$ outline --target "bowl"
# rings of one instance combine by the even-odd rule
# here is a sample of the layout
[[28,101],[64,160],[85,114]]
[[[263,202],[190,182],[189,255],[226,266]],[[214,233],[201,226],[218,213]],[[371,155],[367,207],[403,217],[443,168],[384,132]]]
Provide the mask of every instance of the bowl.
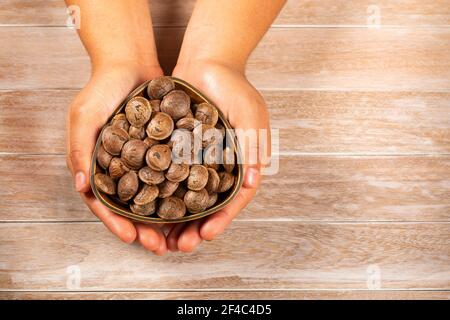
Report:
[[147,81],[138,87],[129,94],[113,113],[103,127],[100,133],[96,143],[91,163],[90,174],[91,188],[96,198],[104,205],[113,212],[134,221],[146,223],[179,223],[199,219],[215,213],[224,207],[232,201],[239,191],[243,182],[243,170],[241,153],[239,144],[235,135],[233,129],[219,108],[202,93],[192,85],[180,79],[173,77],[169,77],[175,82],[175,89],[184,90],[190,97],[192,102],[198,104],[204,102],[211,104],[217,109],[219,117],[219,121],[225,127],[227,143],[235,150],[236,164],[233,173],[235,177],[235,182],[232,188],[223,194],[219,194],[219,198],[215,205],[202,212],[191,214],[188,213],[184,216],[180,218],[167,220],[159,217],[155,214],[148,216],[144,216],[133,213],[131,210],[110,196],[99,191],[95,184],[93,183],[95,174],[100,172],[105,173],[106,171],[97,165],[97,158],[98,150],[102,143],[101,138],[103,131],[109,124],[113,117],[117,114],[123,111],[128,101],[134,97],[141,96],[148,99],[146,89],[151,80]]

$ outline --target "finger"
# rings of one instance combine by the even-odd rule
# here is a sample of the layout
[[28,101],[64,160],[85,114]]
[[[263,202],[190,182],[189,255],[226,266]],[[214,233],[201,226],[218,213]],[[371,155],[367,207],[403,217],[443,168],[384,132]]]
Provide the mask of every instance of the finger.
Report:
[[257,167],[247,167],[242,188],[230,204],[221,210],[207,218],[206,220],[200,228],[200,234],[203,240],[213,240],[218,235],[224,231],[225,229],[243,208],[245,208],[254,196],[261,181],[260,169]]
[[85,192],[89,191],[89,173],[91,158],[96,141],[96,137],[99,129],[90,120],[85,118],[80,112],[74,111],[70,117],[69,132],[69,148],[68,152],[71,170],[75,180],[75,189],[79,192]]
[[178,247],[178,241],[179,237],[183,230],[186,225],[186,223],[180,223],[176,225],[175,225],[169,233],[167,237],[167,246],[170,251],[175,252],[179,250]]
[[197,220],[189,223],[179,236],[177,246],[178,244],[178,248],[181,252],[185,252],[187,253],[191,252],[202,242],[202,238],[200,234],[200,227],[203,221]]
[[127,219],[113,213],[91,194],[81,193],[81,197],[90,209],[105,225],[111,232],[117,236],[126,243],[130,244],[135,240],[137,235],[136,230],[133,224]]
[[162,232],[157,226],[142,224],[138,223],[140,224],[136,224],[137,236],[138,241],[142,244],[143,247],[150,251],[152,251],[159,255],[163,254],[167,251],[165,242],[166,242],[165,236]]

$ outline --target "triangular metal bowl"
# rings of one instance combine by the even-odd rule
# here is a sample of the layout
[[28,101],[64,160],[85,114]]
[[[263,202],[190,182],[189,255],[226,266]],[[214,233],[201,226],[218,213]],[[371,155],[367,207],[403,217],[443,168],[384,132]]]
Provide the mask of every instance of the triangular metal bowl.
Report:
[[236,176],[236,180],[234,186],[224,194],[220,194],[217,204],[203,212],[192,214],[188,214],[181,218],[170,220],[163,219],[154,214],[151,216],[142,216],[134,213],[128,208],[122,205],[116,200],[98,190],[93,182],[95,174],[101,169],[104,174],[105,170],[97,166],[97,154],[101,144],[101,138],[103,131],[115,115],[123,110],[130,99],[136,96],[142,96],[147,97],[146,89],[150,81],[145,82],[129,94],[127,98],[123,101],[111,116],[103,128],[96,143],[91,163],[90,175],[91,187],[94,194],[101,202],[112,211],[120,215],[135,221],[147,223],[179,223],[199,219],[209,215],[218,211],[224,207],[232,201],[239,191],[243,182],[243,169],[241,153],[238,141],[231,126],[221,111],[203,94],[197,89],[188,83],[180,79],[173,77],[169,77],[175,82],[176,88],[185,91],[190,97],[193,102],[197,103],[207,102],[215,106],[218,111],[219,119],[225,128],[227,137],[227,143],[234,147],[236,159],[236,165],[233,172]]

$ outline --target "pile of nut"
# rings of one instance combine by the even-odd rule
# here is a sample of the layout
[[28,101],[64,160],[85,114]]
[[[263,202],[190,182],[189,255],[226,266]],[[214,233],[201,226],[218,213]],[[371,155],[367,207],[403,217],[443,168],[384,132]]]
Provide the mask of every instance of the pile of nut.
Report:
[[235,183],[235,153],[232,147],[224,147],[225,128],[219,121],[218,113],[215,107],[208,103],[195,104],[186,92],[175,88],[175,84],[171,78],[161,77],[151,81],[143,95],[134,97],[127,103],[123,113],[116,114],[104,130],[101,137],[102,143],[98,150],[97,157],[98,169],[94,177],[94,182],[97,189],[108,196],[123,207],[128,208],[135,214],[149,216],[155,213],[162,219],[175,219],[185,216],[187,211],[192,214],[201,212],[213,206],[225,196],[219,195],[230,190]]

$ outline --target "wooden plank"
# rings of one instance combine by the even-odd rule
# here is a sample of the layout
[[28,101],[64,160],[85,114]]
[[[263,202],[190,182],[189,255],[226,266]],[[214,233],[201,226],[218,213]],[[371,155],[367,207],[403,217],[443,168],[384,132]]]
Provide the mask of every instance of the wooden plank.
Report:
[[190,255],[178,253],[157,257],[137,245],[129,246],[116,239],[99,223],[18,224],[12,223],[0,223],[0,265],[0,288],[10,291],[25,290],[64,291],[70,289],[74,274],[80,274],[80,290],[86,291],[149,290],[156,291],[190,289],[226,290],[231,289],[367,289],[375,286],[384,289],[413,289],[450,290],[450,272],[448,268],[450,260],[450,223],[336,224],[305,224],[294,222],[240,222],[233,223],[231,228],[218,239],[202,244],[201,249]]
[[[371,0],[356,0],[351,2],[344,0],[323,0],[319,1],[313,0],[289,0],[275,22],[276,25],[334,25],[338,26],[347,25],[366,25],[368,17],[373,12],[370,6],[375,4]],[[416,26],[444,26],[450,24],[450,1],[446,0],[425,1],[421,0],[403,0],[397,1],[379,0],[375,3],[379,9],[382,25]],[[0,14],[0,24],[40,25],[45,26],[62,26],[66,24],[65,6],[62,0],[2,0],[3,5]],[[159,26],[185,26],[189,19],[196,0],[175,0],[169,1],[151,0],[151,8],[154,25]]]
[[[450,117],[448,117],[450,102],[450,93],[374,92],[300,91],[262,91],[271,113],[272,127],[279,130],[280,138],[279,147],[281,152],[321,153],[382,154],[399,154],[450,153]],[[52,154],[65,152],[65,115],[67,108],[78,91],[71,90],[44,90],[40,91],[0,91],[0,151],[14,153]]]
[[206,291],[196,292],[189,291],[167,292],[16,292],[0,292],[0,300],[82,300],[86,299],[91,300],[198,300],[273,300],[279,299],[288,300],[395,300],[401,299],[414,300],[446,300],[450,299],[450,291],[417,291],[413,290],[399,291],[377,290],[345,291],[333,290],[321,291],[317,290],[293,291],[284,291],[232,291],[210,292]]
[[[250,80],[260,89],[297,89],[320,90],[397,91],[450,92],[450,56],[448,52],[450,36],[450,29],[395,29],[397,28],[375,30],[346,28],[342,29],[306,28],[276,28],[270,30],[250,58],[247,73]],[[0,43],[8,43],[8,50],[0,51],[0,89],[31,89],[80,88],[87,81],[89,72],[89,61],[75,32],[66,28],[12,28],[0,28]],[[184,33],[184,28],[155,28],[161,62],[168,73],[175,63],[177,54]]]
[[[282,220],[307,221],[450,221],[450,156],[432,157],[281,157],[279,174],[266,177],[256,197],[246,209],[237,217],[241,220]],[[64,156],[1,156],[0,161],[0,220],[5,221],[97,221],[75,193],[70,174],[66,168]]]

